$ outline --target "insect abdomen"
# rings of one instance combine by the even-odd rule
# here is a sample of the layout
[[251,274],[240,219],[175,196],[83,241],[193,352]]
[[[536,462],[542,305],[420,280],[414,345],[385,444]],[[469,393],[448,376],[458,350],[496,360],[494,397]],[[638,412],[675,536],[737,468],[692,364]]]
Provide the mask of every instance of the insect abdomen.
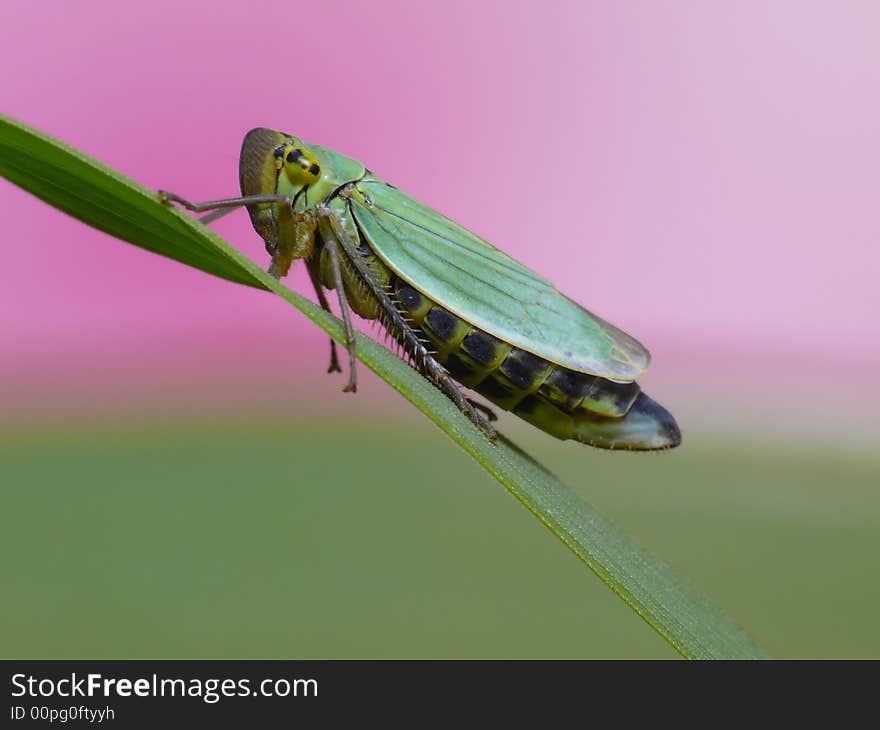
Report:
[[436,357],[456,380],[480,393],[499,407],[512,412],[558,438],[584,440],[578,437],[578,422],[585,413],[608,419],[618,419],[626,415],[639,394],[639,386],[635,383],[616,383],[597,376],[576,372],[550,362],[534,354],[513,346],[473,326],[441,307],[398,278],[392,283],[401,307],[433,345],[437,352]]

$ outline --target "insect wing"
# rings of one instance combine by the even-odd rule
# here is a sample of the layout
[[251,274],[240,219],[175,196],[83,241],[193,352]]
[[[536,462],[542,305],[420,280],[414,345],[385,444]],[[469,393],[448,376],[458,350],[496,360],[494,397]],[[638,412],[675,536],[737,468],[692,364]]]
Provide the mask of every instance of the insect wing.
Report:
[[350,196],[352,212],[369,245],[392,271],[438,304],[475,326],[513,345],[570,369],[622,381],[634,380],[648,367],[650,354],[638,341],[561,294],[545,279],[449,219],[378,179],[368,177],[356,184],[359,195]]

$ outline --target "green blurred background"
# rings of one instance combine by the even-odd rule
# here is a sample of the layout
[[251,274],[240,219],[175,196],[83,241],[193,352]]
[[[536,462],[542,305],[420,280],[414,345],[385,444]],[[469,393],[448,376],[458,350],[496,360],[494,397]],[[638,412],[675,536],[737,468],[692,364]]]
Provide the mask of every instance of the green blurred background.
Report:
[[[328,397],[329,404],[287,402],[282,408],[150,409],[73,424],[67,420],[6,429],[0,443],[5,498],[0,527],[3,556],[0,657],[243,657],[310,658],[363,657],[675,657],[674,652],[496,483],[424,418],[399,406],[399,397],[370,377],[365,398]],[[505,430],[576,490],[709,595],[776,657],[880,657],[880,633],[876,628],[880,461],[866,450],[745,435],[743,431],[714,432],[684,409],[685,448],[663,455],[609,454],[554,440],[505,418]]]

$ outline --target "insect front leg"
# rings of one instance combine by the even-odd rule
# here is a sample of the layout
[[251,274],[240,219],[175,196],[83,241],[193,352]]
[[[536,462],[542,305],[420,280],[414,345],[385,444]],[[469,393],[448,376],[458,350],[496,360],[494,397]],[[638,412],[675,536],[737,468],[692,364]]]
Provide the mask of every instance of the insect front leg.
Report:
[[356,392],[357,386],[356,370],[355,337],[354,329],[351,323],[348,301],[341,272],[339,245],[333,236],[325,236],[324,243],[324,248],[327,252],[330,260],[332,278],[339,300],[346,337],[346,348],[349,354],[349,381],[343,389],[344,392]]
[[403,346],[413,359],[419,371],[434,381],[437,385],[476,426],[484,432],[490,440],[495,440],[497,434],[487,418],[479,412],[470,399],[466,398],[444,368],[429,352],[392,301],[385,289],[378,284],[349,236],[343,223],[332,210],[326,209],[320,214],[328,220],[335,235],[334,240],[340,246],[362,280],[367,286],[381,306],[384,324],[389,331]]
[[[192,203],[188,200],[172,192],[159,190],[158,194],[162,203],[177,203],[188,210],[195,212],[216,211],[223,209],[232,209],[253,204],[278,203],[290,202],[287,196],[275,194],[257,195]],[[223,214],[205,216],[207,223]]]
[[[331,309],[324,293],[320,278],[319,266],[317,258],[312,258],[307,261],[306,267],[320,305],[326,311],[332,313]],[[331,337],[330,341],[331,355],[330,363],[327,373],[337,372],[341,372],[337,354],[336,343]]]

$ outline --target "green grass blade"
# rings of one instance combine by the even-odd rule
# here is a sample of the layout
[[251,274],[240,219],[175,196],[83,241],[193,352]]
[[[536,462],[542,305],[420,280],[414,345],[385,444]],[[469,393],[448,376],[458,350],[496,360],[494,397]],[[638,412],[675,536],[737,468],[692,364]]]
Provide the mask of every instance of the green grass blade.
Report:
[[[765,654],[747,635],[722,614],[720,610],[677,577],[672,570],[641,547],[503,436],[492,445],[439,391],[404,362],[370,338],[358,334],[358,358],[415,405],[503,485],[604,582],[682,655],[689,658],[765,658]],[[88,224],[138,246],[228,280],[271,291],[289,302],[338,342],[344,342],[341,322],[266,274],[263,269],[188,215],[159,203],[157,195],[76,150],[8,118],[0,116],[0,174],[50,204]]]

